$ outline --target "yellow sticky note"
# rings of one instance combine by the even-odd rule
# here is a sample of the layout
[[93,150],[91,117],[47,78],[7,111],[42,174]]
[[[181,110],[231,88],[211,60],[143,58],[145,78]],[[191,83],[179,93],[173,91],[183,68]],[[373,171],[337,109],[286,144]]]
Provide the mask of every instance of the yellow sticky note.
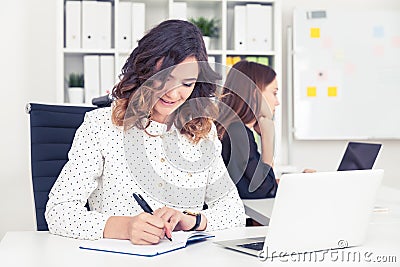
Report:
[[335,86],[329,86],[328,89],[328,97],[336,97],[337,95],[337,87]]
[[310,31],[310,37],[313,38],[320,38],[320,28],[311,28]]
[[317,93],[317,88],[314,86],[310,86],[308,87],[307,88],[307,97],[316,97]]

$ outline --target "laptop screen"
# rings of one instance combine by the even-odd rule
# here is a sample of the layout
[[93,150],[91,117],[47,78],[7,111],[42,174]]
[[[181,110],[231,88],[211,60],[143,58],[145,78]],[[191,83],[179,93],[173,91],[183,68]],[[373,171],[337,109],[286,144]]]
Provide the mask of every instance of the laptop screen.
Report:
[[338,171],[355,170],[359,170],[372,169],[378,154],[382,145],[380,144],[367,143],[349,142],[341,162],[338,168]]

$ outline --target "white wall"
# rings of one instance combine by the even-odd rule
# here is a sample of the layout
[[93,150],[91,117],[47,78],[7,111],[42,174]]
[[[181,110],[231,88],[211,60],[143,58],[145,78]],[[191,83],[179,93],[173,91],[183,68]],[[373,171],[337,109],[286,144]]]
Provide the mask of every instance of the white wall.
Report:
[[29,0],[17,0],[15,1],[4,1],[0,10],[0,30],[1,34],[0,49],[0,74],[2,98],[0,106],[1,129],[0,150],[0,239],[1,239],[6,231],[15,230],[32,230],[35,226],[29,165],[29,118],[24,109],[26,103],[30,101],[55,102],[55,48],[56,24],[55,9],[56,1],[50,0],[33,1]]
[[[292,10],[296,7],[323,8],[330,8],[372,9],[374,10],[379,9],[396,9],[400,10],[400,1],[394,0],[335,0],[282,0],[282,4],[283,52],[283,83],[282,88],[284,101],[282,107],[284,120],[283,125],[286,125],[287,115],[287,103],[286,99],[287,95],[285,89],[287,86],[286,80],[287,58],[286,48],[287,42],[287,27],[292,25]],[[291,164],[301,169],[306,168],[314,168],[320,171],[328,171],[336,169],[345,147],[348,141],[302,141],[294,140],[291,150]],[[375,140],[383,142],[383,147],[375,167],[385,169],[385,176],[383,184],[400,188],[400,166],[398,162],[400,147],[400,141],[391,141]],[[388,123],[392,123],[390,117],[381,119],[386,119]],[[288,133],[285,126],[284,132]],[[392,114],[392,116],[398,116],[398,114]]]
[[[2,124],[0,143],[0,210],[1,214],[0,225],[0,240],[5,232],[13,230],[33,230],[35,226],[29,164],[29,117],[24,111],[26,102],[56,102],[56,54],[57,30],[56,1],[50,0],[33,1],[29,0],[5,1],[0,10],[0,30],[1,34],[0,51],[0,76],[2,87],[1,91],[3,98],[0,108],[0,116]],[[300,168],[311,167],[321,170],[332,170],[336,167],[346,142],[334,141],[295,141],[293,145],[292,163]],[[400,1],[390,0],[282,0],[283,14],[283,47],[286,47],[286,27],[291,24],[291,13],[293,6],[304,6],[322,8],[331,6],[375,8],[400,8]],[[383,152],[378,162],[377,167],[385,168],[386,174],[384,183],[400,188],[400,181],[397,177],[400,172],[400,166],[396,161],[399,157],[397,151],[400,151],[400,141],[385,141]],[[285,116],[286,105],[284,100],[282,107]],[[287,55],[284,54],[284,70]],[[283,72],[283,81],[287,78]],[[282,88],[287,87],[284,82]]]

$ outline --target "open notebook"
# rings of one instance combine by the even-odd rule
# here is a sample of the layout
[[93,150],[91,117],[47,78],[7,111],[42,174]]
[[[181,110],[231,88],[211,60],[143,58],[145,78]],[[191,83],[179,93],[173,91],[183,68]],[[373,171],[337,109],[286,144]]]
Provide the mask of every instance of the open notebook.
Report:
[[172,232],[172,242],[165,238],[161,240],[159,244],[153,245],[134,245],[128,240],[106,239],[101,239],[92,241],[90,240],[83,241],[80,245],[80,248],[83,249],[107,252],[125,254],[143,256],[151,257],[169,252],[183,248],[188,244],[192,242],[204,240],[215,236],[206,232],[195,231],[183,232],[185,231]]

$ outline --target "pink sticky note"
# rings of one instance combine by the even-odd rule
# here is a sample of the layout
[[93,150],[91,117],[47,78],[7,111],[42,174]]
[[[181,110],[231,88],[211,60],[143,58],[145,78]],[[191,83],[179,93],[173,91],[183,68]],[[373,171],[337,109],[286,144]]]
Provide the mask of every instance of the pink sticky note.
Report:
[[345,66],[345,72],[348,74],[354,74],[356,70],[356,68],[355,64],[351,63],[347,63]]
[[323,48],[328,48],[326,49],[332,48],[333,44],[333,41],[331,37],[325,37],[327,38],[322,38],[322,44]]
[[398,48],[400,48],[400,36],[394,36],[392,39],[392,41],[393,47]]
[[373,55],[375,56],[382,57],[384,54],[384,47],[381,45],[377,45],[373,47]]

